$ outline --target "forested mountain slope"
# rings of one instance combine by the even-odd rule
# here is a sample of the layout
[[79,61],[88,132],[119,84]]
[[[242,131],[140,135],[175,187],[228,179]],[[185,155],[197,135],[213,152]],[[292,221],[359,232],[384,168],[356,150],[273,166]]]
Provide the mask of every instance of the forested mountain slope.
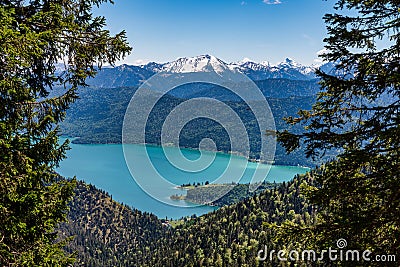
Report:
[[[77,100],[68,112],[66,119],[62,125],[62,131],[65,136],[80,137],[73,142],[78,143],[120,143],[122,139],[122,126],[126,109],[131,98],[138,89],[134,87],[122,87],[118,88],[88,88],[81,91],[81,99]],[[261,89],[266,96],[275,119],[277,130],[287,129],[288,127],[282,119],[287,116],[295,116],[299,109],[309,110],[315,101],[314,91],[317,86],[315,81],[296,81],[282,79],[260,82]],[[200,141],[207,137],[214,140],[218,150],[226,152],[230,151],[229,139],[225,130],[220,125],[209,119],[196,119],[187,124],[183,129],[180,136],[180,147],[197,148]],[[246,103],[236,101],[232,94],[218,88],[203,90],[198,89],[197,93],[191,97],[209,97],[223,100],[230,107],[239,115],[245,126],[250,139],[251,151],[258,151],[261,144],[260,134],[264,134],[265,129],[254,127],[258,123]],[[163,123],[171,110],[186,100],[167,93],[154,108],[148,120],[146,132],[146,143],[161,144],[161,131]],[[276,156],[276,164],[287,165],[302,165],[313,166],[314,163],[304,157],[300,151],[288,157],[285,152],[278,144]],[[249,153],[253,159],[259,156],[255,153]],[[183,95],[177,90],[176,94]]]
[[[271,189],[231,206],[224,206],[215,212],[198,217],[186,218],[184,223],[177,227],[173,228],[153,215],[135,210],[113,201],[111,197],[104,192],[90,185],[79,183],[74,200],[70,203],[69,223],[61,225],[60,232],[67,236],[71,235],[76,236],[66,249],[68,252],[77,251],[77,259],[76,266],[262,266],[260,262],[256,259],[258,251],[266,245],[272,248],[272,240],[275,232],[265,223],[280,223],[287,219],[299,222],[311,223],[315,214],[314,210],[305,201],[300,191],[300,186],[304,183],[312,183],[311,175],[297,177],[292,181]],[[265,266],[269,266],[270,262],[265,262]]]
[[274,223],[279,224],[286,220],[290,220],[300,223],[310,223],[314,220],[315,212],[311,206],[306,202],[301,193],[300,188],[303,183],[312,183],[310,176],[302,176],[271,190],[267,190],[260,194],[231,206],[226,206],[214,212],[189,221],[175,229],[172,237],[158,240],[157,250],[152,252],[152,259],[147,266],[236,266],[240,267],[249,266],[277,266],[278,261],[268,261],[262,262],[257,260],[257,253],[266,246],[270,249],[281,249],[282,244],[274,242],[275,230],[267,224]]
[[59,227],[59,231],[64,237],[73,236],[73,239],[65,249],[69,252],[76,252],[76,266],[139,266],[149,258],[145,251],[151,251],[155,249],[157,239],[166,237],[170,231],[169,227],[162,224],[162,222],[154,215],[136,210],[116,202],[105,192],[83,182],[79,182],[75,192],[74,200],[70,204],[70,211],[68,217],[68,223],[64,223]]

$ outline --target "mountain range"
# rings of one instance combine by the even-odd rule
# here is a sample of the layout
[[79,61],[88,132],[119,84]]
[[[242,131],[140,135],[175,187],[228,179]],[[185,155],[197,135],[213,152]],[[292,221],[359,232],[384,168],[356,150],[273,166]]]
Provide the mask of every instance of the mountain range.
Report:
[[[169,74],[212,72],[222,76],[226,72],[239,72],[246,75],[254,81],[262,94],[268,101],[275,119],[277,129],[282,130],[290,127],[283,121],[284,117],[295,116],[299,109],[309,110],[315,101],[316,95],[320,88],[315,73],[315,66],[307,67],[288,59],[276,65],[272,65],[267,62],[257,63],[248,60],[229,64],[213,56],[205,55],[189,58],[181,58],[175,61],[162,64],[153,62],[140,66],[123,65],[115,67],[108,67],[101,69],[96,77],[88,81],[89,88],[81,88],[79,92],[80,98],[68,110],[66,118],[61,127],[64,135],[69,136],[80,136],[74,143],[121,143],[122,124],[126,108],[139,86],[146,80],[156,73]],[[242,99],[225,88],[211,84],[190,83],[175,88],[158,101],[149,117],[146,132],[146,143],[160,144],[160,130],[169,112],[186,100],[201,97],[212,98],[223,102],[230,107],[240,116],[249,134],[251,151],[250,158],[259,158],[257,151],[260,146],[259,131],[254,116]],[[179,146],[197,148],[201,139],[205,137],[211,138],[216,142],[218,151],[229,152],[231,148],[224,131],[220,126],[211,121],[195,120],[181,133]],[[302,165],[313,166],[313,162],[303,157],[301,151],[288,156],[282,147],[278,146],[276,156],[276,163],[284,165]],[[325,72],[334,70],[334,65],[329,63],[321,66]],[[295,126],[292,130],[299,130]]]
[[88,84],[92,87],[102,87],[106,88],[125,87],[133,87],[139,85],[153,75],[161,72],[170,73],[212,72],[220,74],[226,71],[239,72],[246,75],[251,79],[255,81],[270,79],[279,79],[300,80],[305,81],[312,80],[317,78],[315,71],[319,67],[325,72],[334,72],[334,63],[327,63],[320,65],[304,66],[287,57],[283,62],[273,65],[268,62],[257,63],[247,59],[236,63],[227,63],[216,57],[211,55],[200,55],[202,56],[180,58],[172,62],[162,63],[151,62],[147,64],[138,66],[124,64],[119,66],[104,68],[100,70],[96,77],[88,80]]

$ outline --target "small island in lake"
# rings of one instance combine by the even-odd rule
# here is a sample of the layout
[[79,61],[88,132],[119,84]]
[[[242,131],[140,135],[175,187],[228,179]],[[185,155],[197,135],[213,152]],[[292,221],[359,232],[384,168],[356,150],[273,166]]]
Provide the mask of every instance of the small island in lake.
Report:
[[177,188],[187,190],[186,195],[178,194],[170,196],[170,199],[175,200],[183,200],[197,204],[204,205],[217,206],[221,207],[226,205],[230,205],[238,202],[244,199],[251,197],[264,191],[267,189],[271,189],[279,185],[278,183],[273,183],[265,182],[261,183],[255,191],[249,191],[249,184],[239,184],[235,183],[223,184],[211,184],[207,183],[203,185],[197,184],[192,185],[188,184],[180,186]]

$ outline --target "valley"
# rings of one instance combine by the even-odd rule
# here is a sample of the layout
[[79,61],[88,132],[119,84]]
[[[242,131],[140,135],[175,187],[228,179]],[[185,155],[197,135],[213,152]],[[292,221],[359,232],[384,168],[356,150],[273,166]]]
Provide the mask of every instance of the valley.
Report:
[[[122,125],[125,112],[129,102],[143,80],[151,75],[164,68],[168,71],[191,70],[190,64],[195,64],[203,66],[210,66],[211,70],[217,69],[239,69],[244,73],[257,73],[257,77],[265,79],[254,81],[270,105],[274,117],[277,130],[282,130],[288,127],[283,120],[284,117],[295,116],[299,109],[308,110],[315,101],[319,86],[313,75],[308,71],[309,76],[302,76],[302,80],[293,80],[289,73],[299,73],[295,78],[300,79],[301,70],[309,70],[313,68],[301,67],[289,60],[285,63],[269,68],[247,62],[242,64],[227,64],[210,56],[199,56],[165,64],[157,64],[153,63],[143,66],[122,66],[114,68],[104,68],[94,80],[89,80],[90,88],[80,89],[80,98],[72,105],[61,127],[63,134],[67,136],[78,136],[73,142],[83,144],[98,143],[102,144],[115,143],[121,143],[122,137]],[[146,143],[160,145],[161,127],[170,111],[187,100],[202,97],[206,97],[219,100],[226,104],[238,115],[245,125],[250,140],[250,159],[257,159],[260,145],[260,134],[264,134],[264,129],[259,129],[254,116],[246,103],[242,102],[236,95],[224,88],[207,84],[188,84],[174,89],[162,97],[152,111],[148,120],[146,131]],[[226,153],[231,151],[230,145],[226,133],[222,127],[211,120],[203,119],[196,119],[187,124],[180,134],[179,143],[173,145],[189,148],[198,148],[199,142],[206,137],[215,140],[217,150]],[[291,156],[287,156],[282,147],[278,145],[274,164],[283,165],[291,165],[314,166],[320,163],[305,158],[301,150],[294,152]],[[277,78],[272,78],[271,73],[281,73]],[[232,151],[240,153],[244,151]],[[205,71],[201,69],[197,71]]]

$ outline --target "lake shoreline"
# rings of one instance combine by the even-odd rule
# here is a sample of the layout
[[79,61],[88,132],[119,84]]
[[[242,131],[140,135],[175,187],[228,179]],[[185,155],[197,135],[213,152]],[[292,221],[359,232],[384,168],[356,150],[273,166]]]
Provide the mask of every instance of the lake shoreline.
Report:
[[[162,145],[150,143],[138,144],[124,144],[120,142],[111,142],[107,143],[99,142],[95,143],[91,142],[73,142],[78,139],[79,141],[80,137],[60,136],[62,138],[69,139],[72,144],[81,145],[136,145],[154,147],[178,148],[188,150],[196,151],[200,152],[201,150],[197,148],[185,147],[179,147],[172,144],[170,145]],[[222,151],[202,150],[206,152],[210,152],[223,155],[231,155],[244,158],[249,162],[269,165],[274,166],[287,166],[298,167],[311,170],[314,166],[305,166],[298,164],[297,165],[291,164],[275,164],[275,161],[271,162],[266,161],[262,161],[251,157],[247,157],[241,153],[239,152],[230,151],[228,152]]]
[[[194,204],[189,202],[179,203],[170,199],[171,195],[185,193],[181,189],[173,188],[178,185],[198,183],[227,183],[234,182],[247,183],[252,181],[252,176],[256,168],[270,169],[265,180],[278,183],[291,180],[295,175],[305,173],[308,169],[285,165],[277,165],[267,166],[247,161],[246,158],[225,153],[203,154],[208,158],[215,158],[210,166],[200,172],[188,173],[175,167],[168,161],[162,147],[154,145],[148,145],[147,151],[138,145],[129,145],[124,148],[122,144],[78,144],[70,143],[71,149],[67,151],[67,158],[61,162],[57,172],[64,177],[75,177],[86,182],[90,183],[112,195],[115,200],[140,210],[153,213],[159,217],[180,218],[194,214],[201,215],[213,211],[216,207]],[[142,175],[135,178],[128,167],[124,153],[124,149],[128,149],[131,158],[136,164],[136,173]],[[181,149],[182,153],[192,159],[197,159],[200,153],[194,149]],[[160,186],[160,174],[166,179],[170,179],[173,186],[169,187]],[[233,176],[223,176],[228,163]],[[145,164],[149,164],[146,154],[150,157],[153,168],[147,168]],[[59,141],[60,145],[66,139],[64,135]],[[144,187],[151,185],[144,191],[141,185],[145,181]],[[164,149],[180,149],[174,147]],[[72,140],[71,136],[66,138]],[[158,170],[162,173],[157,174]],[[238,175],[243,172],[242,176]]]
[[[228,199],[233,199],[229,196],[232,192],[235,200],[242,200],[251,197],[264,191],[270,189],[275,188],[282,183],[261,182],[263,183],[258,184],[257,189],[254,191],[247,190],[251,187],[249,183],[235,183],[215,184],[193,185],[183,185],[175,187],[177,189],[186,191],[186,195],[177,193],[170,196],[171,200],[179,201],[183,201],[194,204],[220,208],[227,205],[231,205],[236,203],[239,201],[232,201],[228,202],[220,200],[228,195]],[[234,190],[238,188],[241,188],[241,190]]]

